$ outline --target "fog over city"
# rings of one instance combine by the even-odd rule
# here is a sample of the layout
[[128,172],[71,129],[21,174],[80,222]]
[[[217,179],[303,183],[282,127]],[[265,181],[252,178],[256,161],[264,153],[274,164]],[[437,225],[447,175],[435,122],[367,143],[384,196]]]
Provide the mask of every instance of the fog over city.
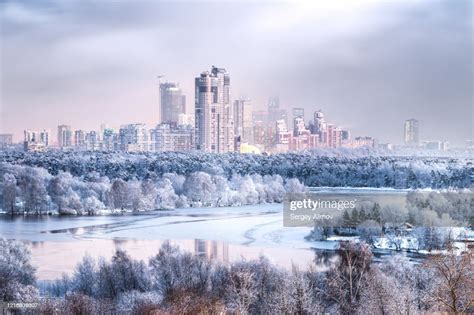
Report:
[[21,141],[23,129],[55,129],[60,124],[68,124],[77,129],[97,129],[102,122],[115,127],[130,122],[143,122],[153,126],[158,122],[159,106],[158,75],[164,75],[163,81],[179,82],[187,97],[187,112],[192,115],[194,106],[194,78],[213,65],[225,68],[230,76],[232,98],[249,97],[255,109],[265,109],[269,96],[278,95],[284,108],[303,107],[308,121],[315,110],[322,109],[329,120],[357,135],[373,136],[383,142],[401,143],[403,139],[403,122],[413,117],[420,121],[420,139],[425,140],[448,140],[454,145],[463,145],[464,141],[473,137],[473,82],[472,1],[456,1],[359,1],[317,2],[309,1],[256,3],[248,1],[220,2],[90,1],[38,2],[4,1],[0,5],[0,132],[14,133],[16,141]]

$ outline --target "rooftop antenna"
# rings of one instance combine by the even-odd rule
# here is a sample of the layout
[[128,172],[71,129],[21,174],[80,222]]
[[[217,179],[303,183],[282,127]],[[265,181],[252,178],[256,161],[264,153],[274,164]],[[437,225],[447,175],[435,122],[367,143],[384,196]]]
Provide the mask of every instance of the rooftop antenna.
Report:
[[163,75],[159,75],[157,76],[158,80],[158,83],[161,84],[161,78],[166,77]]

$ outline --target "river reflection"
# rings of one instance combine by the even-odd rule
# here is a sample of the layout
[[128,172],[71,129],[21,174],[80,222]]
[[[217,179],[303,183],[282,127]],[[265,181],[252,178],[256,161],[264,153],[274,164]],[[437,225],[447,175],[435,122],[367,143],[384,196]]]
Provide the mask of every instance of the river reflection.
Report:
[[[37,275],[39,280],[51,280],[60,278],[63,273],[72,274],[76,265],[86,254],[96,259],[103,256],[107,261],[111,258],[116,249],[124,249],[135,259],[146,261],[157,253],[164,240],[93,239],[91,240],[80,240],[73,242],[52,242],[48,241],[40,242],[24,242],[30,247],[32,254],[32,262],[37,268]],[[179,246],[180,249],[217,262],[228,263],[244,259],[249,260],[258,259],[262,254],[273,263],[283,268],[289,269],[294,265],[306,270],[310,265],[315,264],[316,270],[325,271],[334,260],[334,251],[316,251],[305,249],[297,249],[270,247],[266,248],[232,244],[221,241],[194,239],[192,240],[167,240],[173,245]]]

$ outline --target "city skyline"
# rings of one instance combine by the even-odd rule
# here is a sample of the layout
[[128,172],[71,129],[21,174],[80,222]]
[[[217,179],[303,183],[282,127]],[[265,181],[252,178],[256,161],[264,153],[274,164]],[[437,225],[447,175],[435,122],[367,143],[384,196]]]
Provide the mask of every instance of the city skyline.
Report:
[[[285,131],[296,136],[301,135],[301,131],[308,132],[321,135],[327,125],[338,130],[342,139],[351,139],[351,130],[343,129],[339,126],[325,121],[323,111],[320,109],[315,111],[311,118],[307,119],[301,108],[291,108],[292,116],[290,120],[287,116],[287,110],[275,106],[272,113],[272,107],[275,101],[279,103],[278,97],[270,97],[268,103],[268,110],[252,110],[251,100],[243,98],[235,100],[229,104],[229,110],[234,113],[232,118],[234,138],[234,146],[241,143],[252,144],[264,144],[257,141],[258,135],[253,136],[258,131],[261,124],[262,114],[264,114],[264,129],[270,128],[271,133],[277,132],[283,121]],[[176,130],[180,133],[184,131],[190,132],[192,127],[193,139],[197,129],[189,114],[185,114],[182,118],[180,113],[177,121],[167,121],[162,119],[158,122],[150,124],[139,122],[128,122],[115,126],[111,126],[107,123],[102,122],[99,128],[84,129],[79,126],[74,126],[62,124],[57,127],[58,133],[53,133],[54,128],[47,127],[34,130],[30,128],[23,129],[21,139],[15,139],[14,134],[6,132],[0,133],[0,137],[3,137],[0,144],[22,144],[30,141],[34,148],[38,143],[37,137],[45,148],[66,147],[83,147],[89,136],[97,137],[97,141],[101,141],[114,133],[130,127],[140,125],[147,131],[162,130],[158,133]],[[386,148],[409,146],[420,148],[438,146],[440,150],[446,150],[450,142],[440,139],[429,138],[419,138],[419,120],[412,118],[404,121],[403,132],[402,140],[394,143],[380,142],[376,135],[355,135],[355,139],[370,140],[370,146]],[[454,148],[472,147],[472,139],[467,139],[463,144]],[[364,140],[355,147],[368,145]],[[64,137],[69,137],[69,144],[61,144],[66,141]],[[98,142],[96,148],[94,144],[93,150],[100,150]],[[64,135],[62,128],[68,132],[68,136]],[[158,111],[163,112],[162,104]],[[273,139],[273,145],[279,142]],[[50,142],[50,138],[58,140]],[[113,150],[112,146],[105,150]],[[289,148],[289,150],[301,150],[299,149]],[[46,133],[46,140],[42,139]],[[154,138],[152,134],[147,137]],[[324,141],[323,138],[316,141]],[[416,123],[416,127],[411,126]],[[193,144],[192,149],[196,149]],[[202,148],[200,150],[209,151]]]
[[[304,108],[307,120],[320,107],[354,134],[375,136],[382,142],[400,143],[404,140],[399,128],[407,118],[416,117],[423,126],[419,138],[447,140],[459,146],[472,137],[472,36],[470,14],[471,3],[467,1],[449,2],[378,3],[345,1],[343,5],[319,4],[313,5],[309,2],[269,4],[231,3],[194,3],[185,5],[166,3],[94,3],[33,4],[7,2],[1,4],[1,34],[0,133],[14,133],[16,140],[22,139],[23,129],[53,129],[62,123],[90,130],[104,121],[116,126],[133,122],[158,123],[159,97],[158,75],[165,75],[162,81],[179,82],[189,101],[193,97],[195,75],[213,64],[225,67],[232,77],[231,102],[242,97],[251,99],[254,110],[266,109],[268,97],[279,94],[282,109]],[[203,17],[194,15],[197,6],[206,6],[207,12]],[[237,23],[229,23],[229,13],[242,17]],[[188,101],[187,114],[194,114],[192,103]],[[213,47],[213,54],[201,47]],[[200,36],[207,31],[210,36]]]

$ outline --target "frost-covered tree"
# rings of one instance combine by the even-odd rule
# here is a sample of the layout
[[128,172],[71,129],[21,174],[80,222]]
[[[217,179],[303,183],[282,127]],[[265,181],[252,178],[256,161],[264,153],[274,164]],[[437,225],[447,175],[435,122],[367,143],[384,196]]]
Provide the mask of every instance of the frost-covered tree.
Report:
[[167,178],[163,178],[158,182],[156,192],[155,207],[158,209],[174,209],[179,199],[175,192],[171,181]]
[[36,214],[41,214],[43,210],[45,210],[47,206],[49,197],[46,189],[45,182],[47,175],[45,174],[45,170],[37,169],[32,168],[21,173],[20,178],[17,179],[19,186],[21,190],[21,195],[23,199],[24,209],[27,213],[32,212]]
[[184,193],[190,202],[200,205],[206,206],[211,204],[212,197],[216,190],[215,185],[210,175],[206,173],[202,172],[197,172],[189,175],[183,184],[183,189]]
[[36,281],[35,274],[35,270],[30,261],[30,253],[26,246],[22,244],[4,239],[0,239],[0,297],[2,301],[29,302],[35,302],[38,297],[38,292],[34,285]]
[[246,263],[242,262],[243,263],[236,263],[231,266],[229,276],[229,284],[226,291],[227,292],[226,297],[227,304],[229,309],[240,314],[248,314],[250,311],[250,306],[257,301],[258,295],[258,290],[256,284],[254,271],[250,269]]
[[431,279],[434,283],[433,288],[429,295],[430,300],[434,303],[434,310],[451,312],[456,314],[471,313],[474,309],[474,257],[472,252],[468,252],[458,255],[452,251],[444,255],[434,255],[429,258],[425,266],[433,272],[434,277]]
[[134,314],[132,315],[150,314],[154,311],[161,309],[162,297],[157,293],[153,291],[149,292],[130,291],[121,294],[118,298],[116,308],[117,313],[122,314]]
[[83,207],[87,214],[89,215],[93,215],[97,214],[98,211],[102,209],[105,209],[105,205],[98,199],[94,196],[90,196],[92,197],[87,197],[83,202]]
[[73,291],[90,296],[97,296],[97,278],[96,263],[91,256],[85,255],[81,262],[77,264],[76,268],[74,272],[72,283]]
[[157,255],[151,258],[149,262],[150,270],[154,285],[157,290],[163,297],[166,302],[170,302],[182,303],[184,300],[200,296],[209,296],[210,292],[211,274],[211,265],[209,261],[201,257],[186,253],[181,252],[178,248],[166,242],[161,247]]
[[114,284],[117,292],[137,291],[144,292],[150,290],[151,286],[150,278],[148,273],[148,269],[143,261],[137,261],[132,259],[125,251],[118,249],[112,258],[111,263],[111,269],[114,276]]
[[117,179],[115,180],[114,180],[111,186],[110,194],[113,204],[113,205],[116,209],[120,209],[123,210],[127,207],[129,199],[128,193],[129,193],[127,182],[121,179]]
[[326,297],[336,303],[340,312],[344,314],[349,314],[360,306],[363,289],[366,287],[369,280],[369,274],[372,257],[372,253],[367,245],[362,243],[346,242],[342,242],[337,251],[339,258],[339,262],[327,273],[327,286]]
[[16,177],[12,174],[8,173],[3,175],[3,179],[2,186],[3,184],[2,195],[2,206],[3,210],[13,215],[16,213],[16,199],[18,192]]

